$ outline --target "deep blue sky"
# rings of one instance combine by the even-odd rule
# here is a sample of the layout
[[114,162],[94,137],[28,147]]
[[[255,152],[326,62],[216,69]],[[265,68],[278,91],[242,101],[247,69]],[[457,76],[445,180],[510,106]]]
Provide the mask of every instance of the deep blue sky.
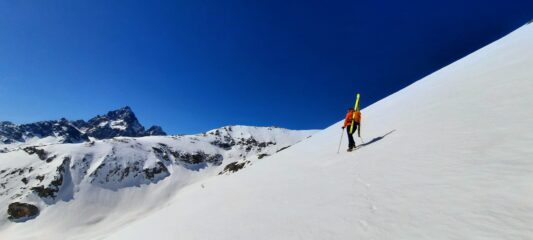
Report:
[[355,92],[362,92],[362,107],[366,106],[404,87],[430,73],[490,43],[524,24],[533,17],[533,1],[390,1],[280,1],[196,0],[186,1],[82,0],[78,1],[2,0],[0,4],[0,119],[21,123],[61,118],[85,119],[125,105],[131,106],[143,125],[160,124],[168,133],[193,133],[231,124],[278,126],[296,129],[323,128],[341,119],[346,108],[353,104]]

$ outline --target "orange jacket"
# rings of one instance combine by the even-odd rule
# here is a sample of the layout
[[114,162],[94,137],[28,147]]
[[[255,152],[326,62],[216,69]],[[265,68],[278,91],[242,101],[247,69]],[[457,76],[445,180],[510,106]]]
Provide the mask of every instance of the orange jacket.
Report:
[[343,127],[346,127],[351,125],[353,119],[358,125],[361,121],[361,113],[359,111],[355,112],[355,115],[353,110],[349,111],[348,112],[346,115]]

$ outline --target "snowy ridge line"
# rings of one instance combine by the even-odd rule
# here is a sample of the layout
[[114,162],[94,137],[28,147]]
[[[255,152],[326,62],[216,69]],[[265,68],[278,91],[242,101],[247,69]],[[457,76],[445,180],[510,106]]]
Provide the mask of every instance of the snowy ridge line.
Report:
[[[120,137],[73,144],[51,143],[39,146],[21,145],[14,149],[0,154],[0,204],[7,207],[14,203],[30,204],[40,211],[37,216],[8,220],[7,210],[0,212],[0,238],[2,238],[4,230],[37,225],[46,222],[57,222],[57,224],[47,224],[47,228],[59,232],[66,226],[74,229],[95,224],[93,220],[87,222],[86,218],[98,217],[98,226],[107,225],[108,231],[130,220],[127,216],[119,215],[125,211],[135,215],[145,214],[156,206],[152,204],[139,207],[140,203],[157,196],[156,204],[163,204],[179,189],[189,184],[221,173],[227,165],[241,161],[253,162],[271,155],[312,135],[314,130],[298,131],[271,127],[227,126],[204,133],[191,135],[132,137]],[[66,207],[76,207],[72,215],[61,215],[69,221],[57,221],[56,212]],[[75,213],[96,203],[102,208],[92,209],[82,219]],[[73,236],[78,234],[65,231],[65,236]],[[155,189],[158,193],[144,194]],[[124,197],[132,193],[136,198]],[[125,199],[132,202],[118,204]],[[94,228],[87,226],[87,231]],[[91,236],[99,235],[97,231]]]
[[9,145],[31,145],[55,143],[74,143],[87,142],[93,139],[107,139],[120,136],[134,137],[166,135],[160,126],[153,126],[146,130],[139,122],[131,108],[127,106],[110,112],[104,115],[99,115],[87,121],[81,120],[70,121],[64,118],[58,120],[34,122],[36,123],[22,124],[18,125],[7,121],[0,122],[0,147],[2,144]]

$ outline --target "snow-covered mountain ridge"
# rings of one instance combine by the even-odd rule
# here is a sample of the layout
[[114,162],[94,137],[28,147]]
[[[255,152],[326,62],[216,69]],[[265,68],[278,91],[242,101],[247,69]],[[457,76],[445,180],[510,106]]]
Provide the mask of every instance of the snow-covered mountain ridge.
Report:
[[[27,222],[28,218],[15,219],[7,214],[9,204],[18,203],[31,204],[39,209],[40,215],[30,217],[35,219],[26,223],[17,223],[22,225],[45,218],[48,208],[54,209],[57,205],[81,204],[86,201],[104,205],[108,198],[119,198],[125,192],[148,185],[162,185],[154,187],[165,189],[167,195],[173,193],[180,187],[200,179],[220,174],[225,174],[238,170],[231,167],[238,164],[242,167],[290,146],[312,135],[315,131],[298,131],[272,127],[227,126],[200,134],[191,135],[135,137],[117,137],[74,144],[51,144],[40,146],[24,145],[11,148],[0,154],[0,205],[5,207],[0,213],[0,230],[18,222]],[[83,225],[84,219],[76,219],[68,223],[79,227]],[[104,222],[110,222],[121,223],[120,219],[107,218]],[[142,212],[148,211],[149,207],[137,207],[135,211]],[[138,196],[136,200],[142,202],[146,196]],[[90,194],[94,192],[102,192],[101,196]],[[164,203],[167,199],[161,196],[160,203]],[[175,186],[167,186],[168,182],[175,182]],[[161,180],[166,180],[167,184],[159,184]],[[84,217],[92,218],[94,212]],[[118,212],[127,210],[116,207]]]
[[161,135],[167,135],[160,126],[153,126],[146,130],[139,122],[131,108],[126,106],[126,107],[111,111],[104,115],[99,115],[87,121],[82,120],[70,121],[64,118],[59,120],[45,121],[18,125],[7,121],[0,122],[0,143],[14,145],[29,145],[59,143],[76,143],[89,141],[89,138],[100,139],[106,139],[123,136],[130,137],[135,137]]

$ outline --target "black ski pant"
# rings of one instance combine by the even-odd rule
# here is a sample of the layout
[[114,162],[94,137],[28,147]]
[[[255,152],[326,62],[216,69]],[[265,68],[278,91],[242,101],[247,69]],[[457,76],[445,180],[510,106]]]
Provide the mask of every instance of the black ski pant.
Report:
[[348,138],[349,142],[349,147],[350,149],[355,148],[355,142],[353,136],[353,135],[357,129],[358,125],[358,124],[355,123],[353,130],[354,131],[350,133],[350,130],[351,126],[349,125],[346,127],[347,131]]

